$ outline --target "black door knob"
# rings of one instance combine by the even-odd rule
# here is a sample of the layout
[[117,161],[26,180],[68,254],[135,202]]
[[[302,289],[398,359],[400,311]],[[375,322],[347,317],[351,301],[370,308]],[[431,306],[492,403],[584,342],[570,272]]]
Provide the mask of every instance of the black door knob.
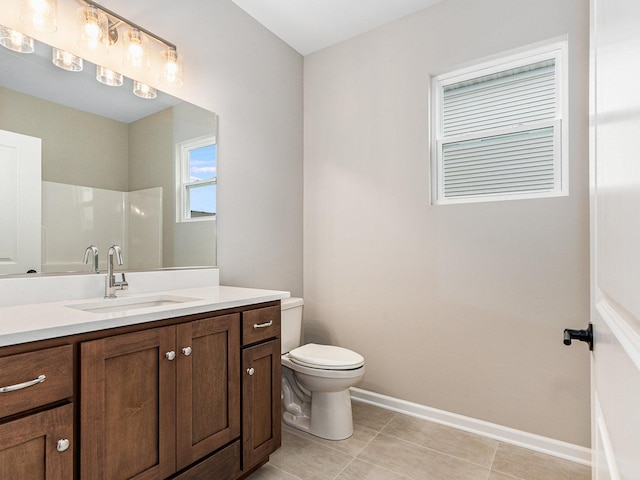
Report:
[[572,340],[577,340],[588,343],[590,350],[593,350],[593,328],[592,324],[589,324],[588,328],[582,330],[564,329],[564,345],[571,345]]

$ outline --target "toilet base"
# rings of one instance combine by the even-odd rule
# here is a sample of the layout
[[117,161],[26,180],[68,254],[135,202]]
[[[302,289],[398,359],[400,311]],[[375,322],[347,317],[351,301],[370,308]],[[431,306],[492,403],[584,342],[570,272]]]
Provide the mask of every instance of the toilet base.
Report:
[[283,421],[288,426],[328,440],[343,440],[353,435],[353,425],[350,393],[348,389],[337,392],[312,392],[310,396],[302,390],[292,371],[283,367],[283,374],[282,384],[284,408]]

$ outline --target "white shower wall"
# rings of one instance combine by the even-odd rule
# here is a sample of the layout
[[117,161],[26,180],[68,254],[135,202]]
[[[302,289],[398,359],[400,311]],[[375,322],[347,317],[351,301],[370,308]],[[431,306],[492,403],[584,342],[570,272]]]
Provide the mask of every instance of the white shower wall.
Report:
[[162,268],[162,188],[158,187],[131,192],[125,192],[44,181],[42,191],[42,273],[53,272],[90,270],[91,265],[83,266],[84,251],[88,245],[95,244],[100,252],[100,270],[106,270],[108,248],[115,244],[121,246],[125,263],[122,268],[137,269]]

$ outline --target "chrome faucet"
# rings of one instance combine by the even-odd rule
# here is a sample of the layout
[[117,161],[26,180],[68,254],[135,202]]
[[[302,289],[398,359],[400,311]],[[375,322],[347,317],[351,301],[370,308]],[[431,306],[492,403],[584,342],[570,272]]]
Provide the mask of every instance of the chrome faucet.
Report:
[[92,272],[99,275],[99,258],[98,260],[99,253],[98,248],[92,244],[86,248],[84,256],[84,263],[87,264],[89,263],[89,259],[92,254],[93,257],[93,267]]
[[128,284],[126,281],[124,272],[122,274],[122,282],[116,282],[113,267],[113,259],[115,254],[117,259],[118,265],[123,265],[123,259],[121,249],[118,245],[113,245],[108,252],[108,268],[105,280],[105,293],[104,298],[116,298],[116,290],[128,290]]

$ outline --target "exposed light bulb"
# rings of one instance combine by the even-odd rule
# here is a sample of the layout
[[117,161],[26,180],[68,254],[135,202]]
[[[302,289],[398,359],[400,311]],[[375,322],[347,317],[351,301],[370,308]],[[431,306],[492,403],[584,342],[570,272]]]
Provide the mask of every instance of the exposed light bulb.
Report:
[[80,30],[80,38],[78,42],[83,47],[99,51],[106,54],[108,47],[108,19],[106,15],[96,7],[92,5],[87,5],[86,7],[82,7],[78,10],[79,14]]
[[99,26],[95,20],[88,20],[85,26],[85,34],[92,42],[96,43],[100,39],[101,33]]
[[10,36],[10,40],[12,45],[17,46],[21,45],[23,43],[25,36],[19,32],[12,30]]
[[129,31],[127,36],[128,42],[126,49],[126,58],[125,64],[137,70],[148,70],[150,67],[150,61],[147,49],[146,40],[140,30],[136,28],[131,28]]
[[40,31],[52,32],[57,30],[56,18],[57,2],[56,0],[23,0],[21,11],[21,20],[27,24],[32,26],[35,30]]
[[173,62],[168,62],[165,66],[165,72],[166,72],[168,77],[169,77],[173,80],[175,80],[175,77],[178,71],[177,65]]
[[182,79],[183,71],[182,57],[177,53],[176,49],[172,47],[168,47],[162,54],[163,60],[163,70],[159,81],[164,85],[180,87],[184,84]]

